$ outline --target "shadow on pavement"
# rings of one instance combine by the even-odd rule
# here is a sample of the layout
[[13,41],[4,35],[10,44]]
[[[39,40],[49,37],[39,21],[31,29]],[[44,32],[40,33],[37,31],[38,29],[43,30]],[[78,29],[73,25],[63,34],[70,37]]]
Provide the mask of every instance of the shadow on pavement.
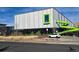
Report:
[[8,46],[6,47],[0,48],[0,52],[2,52],[8,49],[10,47]]
[[70,46],[67,48],[69,48],[69,52],[76,52],[76,49],[75,49]]

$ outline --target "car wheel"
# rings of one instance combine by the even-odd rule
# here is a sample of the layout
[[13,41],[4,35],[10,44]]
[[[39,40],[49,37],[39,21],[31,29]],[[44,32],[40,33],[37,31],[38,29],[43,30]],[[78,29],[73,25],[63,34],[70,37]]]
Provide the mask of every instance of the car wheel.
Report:
[[61,38],[57,36],[56,36],[56,38]]
[[55,37],[58,38],[58,36]]
[[48,37],[51,38],[51,36]]

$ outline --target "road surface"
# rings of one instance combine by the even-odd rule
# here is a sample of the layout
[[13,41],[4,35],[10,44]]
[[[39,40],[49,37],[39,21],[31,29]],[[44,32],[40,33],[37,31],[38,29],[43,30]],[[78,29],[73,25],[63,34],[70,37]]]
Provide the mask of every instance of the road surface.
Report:
[[67,44],[68,45],[64,44],[50,44],[36,43],[29,43],[15,42],[0,42],[0,52],[79,52],[79,45],[69,45]]

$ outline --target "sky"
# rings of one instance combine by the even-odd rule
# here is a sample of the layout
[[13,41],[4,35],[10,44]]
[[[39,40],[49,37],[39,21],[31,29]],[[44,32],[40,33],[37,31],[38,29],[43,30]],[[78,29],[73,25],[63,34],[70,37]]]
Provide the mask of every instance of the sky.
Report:
[[[7,24],[9,26],[15,25],[14,24],[14,16],[17,14],[26,13],[38,10],[42,9],[46,9],[48,7],[0,7],[0,23]],[[73,22],[79,22],[79,8],[77,7],[57,7],[59,8],[55,8],[60,12],[66,17]]]

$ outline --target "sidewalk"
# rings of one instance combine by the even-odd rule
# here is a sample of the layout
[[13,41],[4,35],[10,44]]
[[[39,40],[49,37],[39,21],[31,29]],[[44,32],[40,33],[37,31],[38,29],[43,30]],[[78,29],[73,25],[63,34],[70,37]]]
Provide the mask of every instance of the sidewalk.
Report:
[[37,41],[19,41],[22,42],[26,42],[39,43],[52,44],[70,44],[75,45],[79,45],[79,37],[66,36],[62,36],[62,37],[58,39],[59,38],[49,38],[37,39]]
[[30,43],[28,42],[33,43],[39,43],[52,44],[68,44],[79,45],[79,37],[66,36],[62,36],[62,37],[58,39],[59,38],[41,38],[29,39],[25,39],[21,38],[17,39],[0,39],[0,42],[19,42]]

